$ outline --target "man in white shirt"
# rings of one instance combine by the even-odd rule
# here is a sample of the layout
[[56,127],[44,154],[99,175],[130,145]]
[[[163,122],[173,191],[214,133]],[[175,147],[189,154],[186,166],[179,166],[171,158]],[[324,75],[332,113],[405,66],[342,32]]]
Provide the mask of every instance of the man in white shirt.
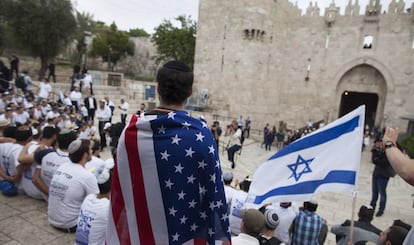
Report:
[[111,109],[106,105],[106,100],[102,100],[99,102],[99,106],[96,111],[96,116],[99,122],[99,132],[100,136],[101,150],[105,147],[107,146],[105,130],[104,129],[105,123],[109,122],[112,115]]
[[0,154],[1,164],[0,177],[4,180],[8,181],[10,185],[8,186],[15,190],[6,193],[1,184],[3,194],[8,195],[17,195],[17,188],[20,182],[21,178],[21,173],[26,169],[22,169],[19,165],[18,158],[23,146],[30,142],[32,138],[32,133],[31,129],[27,126],[21,126],[15,130],[15,135],[16,143],[6,143],[0,144]]
[[49,187],[53,176],[57,169],[62,165],[70,162],[68,154],[68,147],[70,143],[76,139],[76,132],[69,130],[63,130],[57,135],[57,139],[58,147],[56,150],[48,149],[43,150],[35,153],[34,159],[38,164],[32,178],[33,183],[41,190],[46,201],[48,199],[49,191]]
[[112,177],[111,170],[106,168],[97,176],[97,180],[99,189],[99,194],[91,194],[87,196],[82,204],[78,220],[75,244],[105,244],[105,240],[106,228],[108,221],[108,213],[110,205],[110,201],[109,201]]
[[91,121],[93,126],[94,116],[95,118],[95,112],[97,108],[97,104],[96,100],[93,95],[93,93],[89,93],[89,96],[84,99],[84,103],[88,111],[88,121]]
[[232,237],[231,241],[233,245],[259,245],[259,241],[257,238],[263,229],[265,225],[265,219],[263,214],[259,211],[255,209],[249,209],[241,211],[242,220],[240,228],[241,232],[237,237]]
[[77,139],[70,144],[68,148],[69,156],[71,162],[62,165],[58,168],[53,176],[49,189],[48,210],[48,219],[50,224],[57,229],[69,233],[75,232],[82,202],[90,194],[98,194],[99,190],[96,177],[85,169],[85,164],[90,160],[92,155],[91,144],[89,140],[81,140]]
[[75,109],[74,112],[78,112],[79,110],[80,105],[81,101],[82,93],[81,95],[80,88],[76,86],[75,86],[73,91],[70,93],[70,97],[72,104],[73,108]]
[[39,142],[33,141],[26,145],[20,153],[19,158],[19,162],[21,167],[27,166],[27,169],[22,173],[21,186],[26,195],[36,199],[44,199],[44,196],[41,190],[34,184],[33,180],[33,176],[36,171],[38,164],[35,160],[34,156],[36,151],[41,145],[46,147],[47,150],[53,145],[56,140],[58,129],[54,127],[48,126],[43,129],[41,138]]
[[299,210],[295,210],[292,206],[292,202],[282,202],[277,206],[272,206],[270,207],[274,208],[279,218],[280,222],[275,231],[275,237],[276,237],[281,241],[287,244],[290,244],[290,240],[289,229]]
[[105,161],[100,158],[100,144],[99,140],[95,140],[97,139],[93,140],[92,149],[92,155],[91,160],[86,163],[85,167],[88,171],[92,173],[98,178],[98,177],[102,172],[105,168]]
[[52,91],[52,88],[50,84],[48,79],[46,78],[44,78],[43,82],[40,82],[39,87],[39,89],[37,103],[39,103],[44,99],[48,100],[50,92]]
[[13,121],[12,123],[17,125],[18,124],[22,125],[27,123],[29,121],[30,117],[29,113],[27,111],[26,112],[23,104],[19,104],[16,109],[17,109],[16,112],[13,112]]
[[231,136],[227,145],[228,160],[231,162],[231,166],[233,170],[235,167],[235,165],[234,156],[237,151],[241,149],[241,140],[242,132],[240,128],[238,128],[238,124],[236,120],[233,120],[231,126],[232,132],[233,132]]
[[93,80],[92,75],[87,72],[89,71],[85,69],[83,72],[84,73],[83,76],[84,76],[82,80],[83,82],[83,86],[85,89],[89,89],[90,90],[86,92],[91,92],[89,93],[93,94]]
[[121,106],[120,104],[119,108],[121,112],[121,121],[124,126],[126,123],[126,118],[128,114],[128,112],[129,104],[123,99],[121,99]]

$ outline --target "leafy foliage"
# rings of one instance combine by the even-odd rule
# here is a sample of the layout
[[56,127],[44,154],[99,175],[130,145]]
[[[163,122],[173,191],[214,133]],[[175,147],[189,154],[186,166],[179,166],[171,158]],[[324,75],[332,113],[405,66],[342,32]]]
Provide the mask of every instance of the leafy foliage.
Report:
[[129,32],[128,32],[131,37],[147,37],[151,36],[143,29],[139,28],[134,28],[136,29],[130,29]]
[[401,141],[401,145],[403,148],[407,153],[410,157],[410,158],[414,158],[414,136],[405,136]]
[[76,21],[72,11],[72,5],[70,0],[1,0],[2,18],[6,23],[19,45],[26,49],[35,57],[40,57],[41,61],[41,68],[39,72],[39,79],[44,76],[48,64],[48,60],[55,57],[72,39],[76,29]]
[[92,45],[92,49],[91,54],[95,56],[100,56],[104,61],[108,61],[108,57],[111,62],[110,66],[112,71],[118,61],[125,55],[133,55],[134,53],[135,44],[129,40],[129,36],[127,32],[118,30],[116,24],[112,23],[110,27],[100,32],[93,40]]
[[196,34],[196,22],[189,17],[184,16],[180,16],[175,19],[180,23],[181,27],[175,27],[171,21],[166,20],[156,28],[151,40],[155,43],[157,47],[158,55],[157,61],[165,61],[171,59],[180,60],[186,63],[191,67],[193,67],[194,61],[195,46]]

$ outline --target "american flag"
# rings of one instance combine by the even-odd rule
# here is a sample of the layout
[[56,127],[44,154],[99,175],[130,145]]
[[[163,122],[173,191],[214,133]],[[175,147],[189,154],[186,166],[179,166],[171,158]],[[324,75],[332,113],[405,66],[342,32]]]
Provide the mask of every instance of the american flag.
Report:
[[221,169],[217,147],[206,122],[194,118],[184,111],[172,111],[167,114],[157,115],[133,116],[120,138],[117,153],[117,161],[113,176],[110,212],[106,240],[106,244],[230,244],[230,232]]

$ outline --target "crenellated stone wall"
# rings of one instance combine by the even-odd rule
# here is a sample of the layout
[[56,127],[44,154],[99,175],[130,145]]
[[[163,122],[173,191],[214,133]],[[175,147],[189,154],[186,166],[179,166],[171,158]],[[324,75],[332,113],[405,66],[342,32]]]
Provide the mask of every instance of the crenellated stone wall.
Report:
[[209,109],[220,115],[229,117],[250,116],[254,128],[259,129],[266,123],[277,125],[282,120],[288,123],[288,128],[296,128],[304,126],[308,120],[317,121],[324,119],[330,121],[336,119],[341,111],[341,99],[345,91],[376,94],[378,98],[378,104],[376,110],[372,112],[372,126],[392,125],[405,129],[408,122],[400,120],[400,116],[414,114],[414,40],[414,14],[404,12],[405,6],[403,1],[393,0],[388,8],[388,14],[383,14],[380,1],[370,0],[363,15],[358,14],[361,7],[357,2],[350,1],[345,10],[345,15],[340,15],[340,9],[333,4],[324,10],[324,16],[320,16],[320,9],[316,4],[310,5],[302,17],[300,8],[286,0],[240,0],[234,1],[200,0],[198,28],[195,61],[195,89],[208,89]]

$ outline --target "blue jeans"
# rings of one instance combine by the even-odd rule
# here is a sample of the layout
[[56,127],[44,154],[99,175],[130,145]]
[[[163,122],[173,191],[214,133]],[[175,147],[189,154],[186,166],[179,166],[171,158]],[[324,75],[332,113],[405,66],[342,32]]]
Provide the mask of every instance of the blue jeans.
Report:
[[375,209],[378,198],[378,195],[380,195],[380,199],[379,210],[383,212],[385,210],[387,194],[386,196],[386,189],[389,179],[390,178],[380,177],[374,177],[373,175],[372,182],[372,196],[370,205]]

